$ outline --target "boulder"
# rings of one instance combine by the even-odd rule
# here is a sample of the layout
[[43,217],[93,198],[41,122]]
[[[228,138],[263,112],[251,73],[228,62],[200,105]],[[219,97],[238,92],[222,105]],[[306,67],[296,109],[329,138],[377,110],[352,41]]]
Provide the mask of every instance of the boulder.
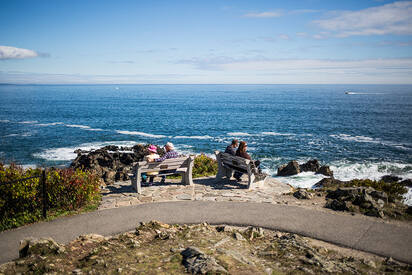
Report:
[[332,178],[324,178],[312,186],[312,188],[320,188],[325,187],[338,186],[343,185],[347,182],[342,181]]
[[386,175],[382,177],[381,176],[381,180],[387,183],[392,183],[400,181],[401,179],[400,177],[393,175]]
[[333,177],[333,171],[331,171],[329,166],[325,165],[326,166],[321,166],[316,172],[316,174],[322,174],[326,176]]
[[339,199],[328,200],[325,206],[327,208],[329,208],[336,211],[344,211],[349,209],[346,201],[338,200]]
[[288,165],[283,165],[279,167],[278,168],[277,176],[288,176],[295,175],[299,173],[300,173],[300,169],[299,165],[297,161],[292,161],[287,164]]
[[[77,155],[76,159],[71,163],[71,167],[75,169],[80,168],[80,169],[91,170],[103,179],[106,184],[114,183],[114,181],[123,180],[121,181],[129,180],[128,174],[131,169],[134,162],[143,161],[144,156],[148,154],[147,148],[150,144],[144,145],[139,144],[132,147],[120,147],[113,145],[109,145],[93,151],[84,151],[79,149],[75,151]],[[161,157],[164,153],[164,150],[158,147],[158,153]],[[129,151],[134,153],[126,153],[121,151]]]
[[404,186],[412,187],[412,179],[406,179],[400,182],[400,184],[402,184]]
[[63,245],[61,245],[56,242],[51,238],[47,238],[37,239],[28,238],[21,241],[20,240],[19,254],[20,258],[25,257],[32,255],[40,255],[42,256],[52,254],[56,255],[57,254],[64,253],[65,249]]
[[226,274],[227,270],[217,263],[216,259],[203,253],[202,251],[195,247],[189,247],[180,253],[183,257],[183,264],[186,268],[189,273],[196,274]]
[[303,164],[299,165],[301,173],[302,172],[317,172],[319,170],[320,166],[319,161],[316,159],[312,159],[314,160],[309,160],[309,161]]
[[293,196],[298,199],[310,199],[312,198],[312,194],[311,194],[305,190],[301,189],[297,190],[297,191],[293,193]]

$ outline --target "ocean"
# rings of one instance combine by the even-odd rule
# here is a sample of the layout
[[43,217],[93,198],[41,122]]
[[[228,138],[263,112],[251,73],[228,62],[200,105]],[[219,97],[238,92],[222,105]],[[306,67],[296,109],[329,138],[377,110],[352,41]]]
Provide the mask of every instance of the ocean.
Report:
[[[214,150],[224,150],[233,138],[246,141],[252,157],[261,160],[265,172],[275,177],[278,166],[292,160],[303,162],[315,158],[323,164],[330,165],[336,178],[343,180],[358,178],[378,179],[385,174],[393,174],[412,179],[412,85],[407,85],[0,85],[0,160],[7,163],[12,161],[29,166],[68,166],[77,155],[73,152],[76,148],[86,149],[98,148],[109,144],[129,146],[139,143],[152,143],[162,145],[169,141],[174,143],[179,152],[189,154],[204,153],[213,157]],[[310,187],[324,176],[311,173],[302,173],[296,176],[278,179],[296,186]],[[407,201],[412,203],[412,191],[407,194]]]

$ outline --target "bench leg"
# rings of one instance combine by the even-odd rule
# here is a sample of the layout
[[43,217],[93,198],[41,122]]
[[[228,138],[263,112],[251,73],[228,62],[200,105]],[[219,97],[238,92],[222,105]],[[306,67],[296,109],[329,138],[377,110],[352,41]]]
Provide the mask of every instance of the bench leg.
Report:
[[255,175],[253,173],[249,173],[251,174],[248,174],[248,189],[252,189],[253,188],[255,184],[254,185]]
[[132,182],[133,188],[138,192],[136,193],[141,194],[141,173],[140,169],[136,168],[135,175]]
[[186,173],[181,177],[185,179],[184,180],[186,185],[193,185],[192,173],[194,164],[194,157],[190,156],[189,158],[189,162],[188,167]]

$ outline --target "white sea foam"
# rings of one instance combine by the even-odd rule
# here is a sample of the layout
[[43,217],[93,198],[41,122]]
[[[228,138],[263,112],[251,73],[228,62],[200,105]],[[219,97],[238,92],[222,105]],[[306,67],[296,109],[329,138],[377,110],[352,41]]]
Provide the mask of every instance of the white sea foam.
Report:
[[69,124],[65,124],[65,126],[75,128],[88,129],[92,128],[89,126],[81,125]]
[[408,187],[407,186],[408,191],[407,193],[403,195],[404,199],[404,203],[410,206],[412,206],[412,188]]
[[164,138],[167,136],[163,135],[158,135],[141,132],[135,131],[118,130],[116,130],[116,131],[117,133],[127,135],[135,135],[147,137],[156,138]]
[[19,136],[24,137],[28,137],[32,135],[31,132],[24,132],[26,133],[22,133],[16,134],[17,133],[9,134],[2,137],[15,137]]
[[109,141],[105,142],[101,142],[87,143],[81,144],[77,146],[54,148],[47,149],[39,153],[32,154],[34,157],[43,159],[51,161],[69,161],[75,159],[77,155],[74,151],[78,149],[87,151],[91,150],[95,150],[108,145],[112,145],[128,147],[134,146],[139,143],[133,141]]
[[336,162],[332,162],[330,166],[331,170],[334,171],[334,177],[340,180],[362,179],[366,179],[379,180],[382,176],[386,175],[391,174],[397,175],[403,178],[412,178],[412,164],[408,164],[388,162],[375,162],[353,163],[346,161],[340,161]]
[[227,133],[227,135],[232,137],[243,136],[252,136],[248,133],[242,132],[231,132]]
[[307,188],[311,188],[314,184],[318,182],[322,179],[326,177],[326,176],[320,174],[316,174],[313,172],[303,172],[293,176],[283,177],[278,177],[277,179],[281,182],[289,184],[293,186],[294,187]]
[[333,134],[329,136],[331,137],[347,141],[361,142],[366,143],[370,143],[379,144],[405,150],[411,150],[411,144],[403,144],[389,141],[385,141],[378,138],[373,138],[365,136],[353,136],[346,134]]
[[203,135],[205,136],[175,136],[172,138],[177,139],[212,139],[212,137],[207,135]]
[[58,125],[62,125],[65,123],[59,122],[54,122],[52,123],[40,123],[35,125],[40,126],[53,126]]
[[7,123],[11,121],[9,120],[0,120],[0,122],[5,123]]
[[21,124],[34,124],[39,122],[37,121],[22,121],[17,123]]
[[279,136],[292,136],[296,134],[285,133],[271,132],[270,132],[263,132],[260,134],[264,135]]

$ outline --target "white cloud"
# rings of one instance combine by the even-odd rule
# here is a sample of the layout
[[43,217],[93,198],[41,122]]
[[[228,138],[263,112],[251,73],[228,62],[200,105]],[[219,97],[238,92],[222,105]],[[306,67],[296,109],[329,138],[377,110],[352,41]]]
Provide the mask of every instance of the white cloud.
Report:
[[20,59],[31,58],[39,56],[40,55],[36,52],[32,50],[19,48],[7,46],[0,46],[0,60],[3,59]]
[[356,11],[340,11],[334,12],[330,18],[312,21],[319,27],[333,33],[336,37],[345,37],[357,35],[383,35],[387,34],[406,35],[412,35],[412,1],[401,1]]
[[266,11],[268,12],[253,13],[249,13],[244,15],[244,17],[259,18],[265,18],[278,17],[282,16],[282,13],[278,11]]
[[289,40],[292,39],[288,36],[290,35],[284,34],[280,34],[278,37],[283,40]]

